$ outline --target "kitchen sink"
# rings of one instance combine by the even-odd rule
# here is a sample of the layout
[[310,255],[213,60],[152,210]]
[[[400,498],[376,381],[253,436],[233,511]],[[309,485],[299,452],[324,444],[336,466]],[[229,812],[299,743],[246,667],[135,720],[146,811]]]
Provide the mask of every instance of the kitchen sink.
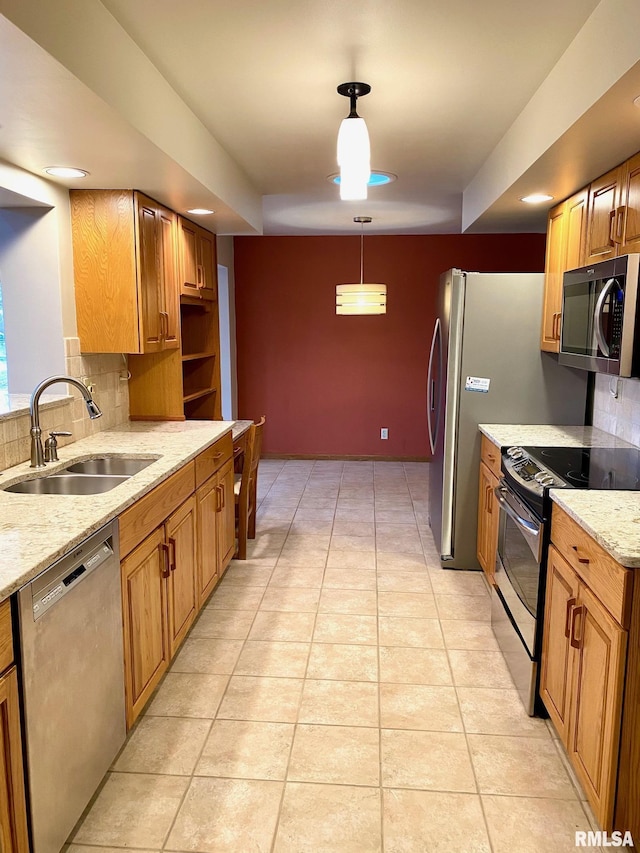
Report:
[[102,475],[74,474],[61,474],[57,473],[49,476],[21,481],[5,488],[4,491],[16,493],[32,494],[67,495],[92,495],[106,492],[127,481],[131,475]]
[[155,461],[155,459],[120,456],[112,456],[108,457],[97,457],[78,462],[68,466],[64,471],[76,474],[99,475],[124,475],[128,477],[133,475],[143,470]]

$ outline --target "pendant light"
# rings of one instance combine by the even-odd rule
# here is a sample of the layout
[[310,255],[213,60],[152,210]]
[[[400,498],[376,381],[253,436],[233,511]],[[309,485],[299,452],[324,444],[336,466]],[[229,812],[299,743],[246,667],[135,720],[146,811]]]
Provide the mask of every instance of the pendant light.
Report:
[[350,99],[350,112],[340,125],[337,143],[337,161],[340,168],[340,199],[345,200],[363,200],[367,198],[367,184],[371,176],[370,161],[370,145],[368,131],[364,119],[358,116],[356,109],[357,99],[369,93],[372,89],[369,84],[358,82],[348,82],[337,87],[338,93]]
[[372,217],[360,216],[354,218],[354,222],[361,225],[360,258],[360,284],[341,284],[336,286],[336,314],[349,315],[357,315],[386,314],[386,284],[363,283],[363,248],[364,226],[372,221]]

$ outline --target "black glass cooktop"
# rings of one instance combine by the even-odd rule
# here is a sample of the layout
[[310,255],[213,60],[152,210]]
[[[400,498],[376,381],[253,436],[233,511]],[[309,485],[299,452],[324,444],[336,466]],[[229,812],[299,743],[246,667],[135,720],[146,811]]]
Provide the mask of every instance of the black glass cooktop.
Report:
[[524,451],[542,464],[545,468],[558,475],[570,486],[574,488],[632,490],[640,490],[640,449],[620,447],[614,448],[535,447],[523,447]]

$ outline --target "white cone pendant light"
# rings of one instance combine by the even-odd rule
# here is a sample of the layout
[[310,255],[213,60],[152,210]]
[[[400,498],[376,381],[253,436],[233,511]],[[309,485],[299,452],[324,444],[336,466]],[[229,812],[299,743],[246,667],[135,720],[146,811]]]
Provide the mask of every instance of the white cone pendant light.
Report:
[[360,284],[342,284],[336,286],[336,314],[347,315],[359,315],[382,314],[386,313],[386,284],[363,283],[363,247],[364,225],[372,221],[371,217],[354,217],[354,222],[361,224],[360,279]]
[[368,132],[365,121],[358,116],[356,109],[357,98],[368,94],[371,89],[370,85],[358,82],[349,82],[336,87],[339,94],[350,98],[350,112],[340,125],[337,144],[337,161],[340,168],[340,199],[345,200],[363,200],[367,198],[367,184],[371,176],[370,161],[370,145]]

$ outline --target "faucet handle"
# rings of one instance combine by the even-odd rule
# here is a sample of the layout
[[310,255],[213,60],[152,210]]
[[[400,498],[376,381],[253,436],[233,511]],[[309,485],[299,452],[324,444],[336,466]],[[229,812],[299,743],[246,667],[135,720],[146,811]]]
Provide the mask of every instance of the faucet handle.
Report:
[[68,431],[51,431],[49,434],[49,438],[45,441],[44,454],[44,461],[47,462],[59,461],[57,451],[57,436],[71,436],[72,433]]

